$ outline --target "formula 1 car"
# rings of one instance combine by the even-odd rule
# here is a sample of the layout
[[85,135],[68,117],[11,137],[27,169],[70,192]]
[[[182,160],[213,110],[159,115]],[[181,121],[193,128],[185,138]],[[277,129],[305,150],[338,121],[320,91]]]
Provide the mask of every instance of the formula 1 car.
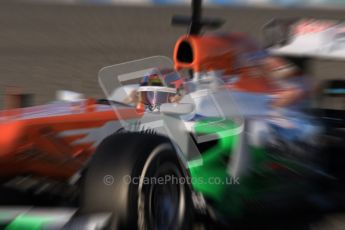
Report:
[[[199,34],[202,27],[218,27],[222,21],[201,18],[201,1],[193,1],[193,14],[191,18],[179,17],[174,18],[173,23],[189,25],[189,32],[177,41],[174,52],[174,63],[164,57],[154,57],[103,68],[99,74],[100,83],[105,93],[110,101],[130,102],[141,116],[136,119],[129,119],[114,106],[114,110],[120,119],[124,129],[106,138],[100,145],[93,156],[86,173],[82,195],[81,216],[96,213],[110,213],[108,229],[192,229],[208,218],[226,225],[238,217],[243,217],[250,213],[260,214],[263,209],[279,210],[283,207],[310,203],[317,205],[325,185],[338,180],[338,175],[332,174],[325,165],[325,157],[316,135],[314,140],[309,143],[304,139],[297,143],[291,143],[276,133],[277,138],[273,145],[258,147],[250,144],[250,120],[273,116],[269,107],[271,97],[266,96],[273,90],[265,78],[260,78],[250,72],[257,67],[249,65],[239,71],[237,67],[241,61],[263,55],[262,50],[247,36],[239,33],[221,34]],[[151,84],[141,79],[151,77],[159,80]],[[170,78],[183,79],[183,83],[171,84]],[[171,99],[177,96],[183,97],[177,102]],[[175,69],[167,73],[166,69],[171,69],[173,64]],[[293,145],[298,148],[288,148]]]
[[240,33],[218,34],[200,34],[202,27],[214,28],[221,25],[221,21],[201,18],[201,1],[193,0],[193,17],[175,17],[173,23],[189,25],[189,32],[177,41],[174,52],[174,62],[164,57],[155,57],[103,68],[99,74],[100,83],[108,99],[98,101],[86,100],[69,103],[61,103],[2,112],[0,127],[4,134],[0,140],[0,154],[1,176],[4,186],[29,191],[36,194],[46,193],[55,195],[65,202],[70,199],[72,204],[80,196],[80,211],[66,227],[80,230],[80,218],[98,213],[109,214],[107,229],[191,229],[196,224],[203,224],[204,217],[226,224],[236,217],[243,217],[249,212],[261,211],[260,207],[272,209],[308,200],[321,191],[320,183],[325,183],[335,178],[323,170],[319,163],[320,154],[313,145],[306,142],[301,155],[296,156],[273,146],[254,147],[250,143],[249,120],[271,116],[269,105],[271,99],[267,94],[273,90],[266,78],[252,77],[257,67],[248,65],[239,70],[237,66],[264,53],[250,37]]

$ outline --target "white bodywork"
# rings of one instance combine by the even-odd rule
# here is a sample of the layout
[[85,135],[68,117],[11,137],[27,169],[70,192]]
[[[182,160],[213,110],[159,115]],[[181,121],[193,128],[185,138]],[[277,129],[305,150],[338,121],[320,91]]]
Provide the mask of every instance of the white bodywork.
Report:
[[292,25],[292,30],[289,34],[291,40],[288,44],[281,47],[273,47],[269,49],[273,54],[279,54],[293,56],[307,56],[331,59],[345,59],[345,24],[337,21],[327,20],[303,19]]

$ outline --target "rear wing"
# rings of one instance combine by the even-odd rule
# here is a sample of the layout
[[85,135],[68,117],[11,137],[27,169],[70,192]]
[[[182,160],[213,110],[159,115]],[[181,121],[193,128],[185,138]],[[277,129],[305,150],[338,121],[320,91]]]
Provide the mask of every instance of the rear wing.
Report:
[[339,20],[328,20],[305,18],[296,18],[292,19],[276,19],[272,20],[264,26],[262,31],[265,48],[273,54],[291,57],[300,58],[328,59],[341,60],[345,60],[345,23]]

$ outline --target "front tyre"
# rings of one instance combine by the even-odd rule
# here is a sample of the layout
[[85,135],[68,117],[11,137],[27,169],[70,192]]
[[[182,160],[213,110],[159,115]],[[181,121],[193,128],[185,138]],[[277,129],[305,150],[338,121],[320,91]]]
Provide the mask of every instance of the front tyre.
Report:
[[177,155],[171,143],[167,138],[156,135],[139,133],[120,133],[108,137],[99,147],[87,171],[83,188],[81,213],[84,214],[108,212],[112,214],[108,227],[110,229],[116,229],[120,228],[131,229],[190,229],[192,224],[192,211],[191,192],[189,186],[186,182],[186,170]]

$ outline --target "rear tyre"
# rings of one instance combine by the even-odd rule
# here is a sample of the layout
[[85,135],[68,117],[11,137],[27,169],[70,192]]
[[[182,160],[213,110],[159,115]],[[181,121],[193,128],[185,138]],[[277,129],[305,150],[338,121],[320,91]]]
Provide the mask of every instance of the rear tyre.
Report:
[[82,201],[81,214],[104,213],[111,213],[111,217],[107,229],[191,229],[193,214],[192,209],[191,192],[186,180],[186,170],[175,152],[171,143],[167,138],[152,134],[134,133],[119,133],[109,137],[102,142],[92,160],[86,174],[82,194]]

